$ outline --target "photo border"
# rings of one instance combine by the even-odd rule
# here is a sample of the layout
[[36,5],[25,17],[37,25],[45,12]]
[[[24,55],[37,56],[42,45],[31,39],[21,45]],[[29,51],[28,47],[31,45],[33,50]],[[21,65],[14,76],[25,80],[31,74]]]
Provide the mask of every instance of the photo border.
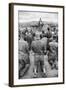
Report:
[[[9,86],[13,87],[24,86],[32,86],[45,85],[53,85],[60,84],[64,84],[64,6],[50,5],[45,5],[41,4],[43,5],[39,4],[33,4],[19,3],[9,3]],[[58,8],[62,8],[63,10],[63,82],[53,83],[44,83],[40,84],[42,83],[38,84],[33,84],[19,85],[14,85],[14,5],[19,5],[30,6],[34,6],[38,7],[36,6],[41,7],[49,7]]]

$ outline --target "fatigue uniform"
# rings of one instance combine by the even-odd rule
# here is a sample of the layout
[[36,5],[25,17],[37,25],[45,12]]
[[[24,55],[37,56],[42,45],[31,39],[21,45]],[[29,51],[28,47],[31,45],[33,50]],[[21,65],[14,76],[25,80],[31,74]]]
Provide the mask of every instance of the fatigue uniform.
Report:
[[49,54],[49,59],[48,57],[49,61],[52,60],[54,61],[58,59],[58,43],[56,42],[50,42],[49,45],[50,49]]
[[19,47],[18,48],[19,52],[27,53],[28,55],[29,51],[29,47],[27,42],[23,40],[19,40],[18,44],[19,42]]
[[33,39],[33,35],[31,33],[27,33],[25,37],[25,39],[27,42],[29,46],[29,50],[31,50],[31,44]]
[[[23,76],[25,73],[25,71],[26,73],[30,64],[29,54],[29,50],[28,43],[27,42],[23,40],[19,40],[19,49],[18,53],[19,65],[19,78]],[[29,65],[28,66],[28,67],[25,66]]]
[[[35,73],[38,73],[38,68],[40,67],[41,70],[44,65],[44,60],[43,49],[42,44],[40,40],[36,40],[32,42],[32,49],[34,53],[34,70],[36,70]],[[39,65],[40,65],[40,66],[39,67]]]
[[40,68],[43,72],[43,69],[42,69],[44,65],[44,55],[42,54],[35,53],[34,56],[34,64],[37,71],[38,73],[39,64],[40,66]]

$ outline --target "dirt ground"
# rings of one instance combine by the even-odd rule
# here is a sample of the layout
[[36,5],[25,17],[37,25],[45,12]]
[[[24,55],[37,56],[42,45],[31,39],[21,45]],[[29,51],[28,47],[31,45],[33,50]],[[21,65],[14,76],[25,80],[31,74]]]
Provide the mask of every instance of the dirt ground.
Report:
[[43,73],[41,72],[40,67],[39,65],[38,69],[38,73],[37,76],[35,75],[33,71],[34,71],[34,54],[31,50],[30,52],[30,57],[29,55],[30,59],[30,65],[29,69],[22,78],[23,79],[36,78],[42,78]]

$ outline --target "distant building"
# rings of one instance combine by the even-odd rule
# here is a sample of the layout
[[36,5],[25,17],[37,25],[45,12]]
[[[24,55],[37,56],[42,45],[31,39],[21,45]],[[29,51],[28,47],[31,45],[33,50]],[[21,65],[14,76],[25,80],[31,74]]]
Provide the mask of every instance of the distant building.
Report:
[[[50,22],[42,21],[41,17],[39,20],[40,21],[34,21],[22,23],[19,23],[18,27],[19,25],[19,29],[22,33],[22,31],[26,30],[26,27],[28,31],[32,31],[31,30],[34,32],[39,31],[39,32],[43,31],[47,32],[47,28],[50,27],[51,31],[54,33],[56,30],[58,33],[58,25],[59,24]],[[54,30],[54,28],[55,28],[55,29]]]
[[33,24],[29,26],[33,28],[33,30],[37,31],[41,31],[44,24],[42,20],[41,21],[41,17],[38,22],[34,24]]

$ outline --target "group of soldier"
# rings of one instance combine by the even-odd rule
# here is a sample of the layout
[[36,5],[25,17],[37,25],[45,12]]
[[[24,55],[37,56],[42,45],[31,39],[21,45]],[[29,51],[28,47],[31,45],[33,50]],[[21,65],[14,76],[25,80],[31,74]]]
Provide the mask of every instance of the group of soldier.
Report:
[[[43,29],[40,34],[38,30],[38,33],[31,31],[33,30],[28,31],[28,29],[25,30],[19,33],[19,40],[18,47],[19,47],[18,51],[19,67],[19,78],[24,78],[22,77],[28,78],[32,78],[47,77],[57,77],[58,75],[58,37],[55,33],[55,35],[52,35],[51,28],[48,27],[46,31],[46,33]],[[33,55],[32,59],[31,56],[31,55]]]

